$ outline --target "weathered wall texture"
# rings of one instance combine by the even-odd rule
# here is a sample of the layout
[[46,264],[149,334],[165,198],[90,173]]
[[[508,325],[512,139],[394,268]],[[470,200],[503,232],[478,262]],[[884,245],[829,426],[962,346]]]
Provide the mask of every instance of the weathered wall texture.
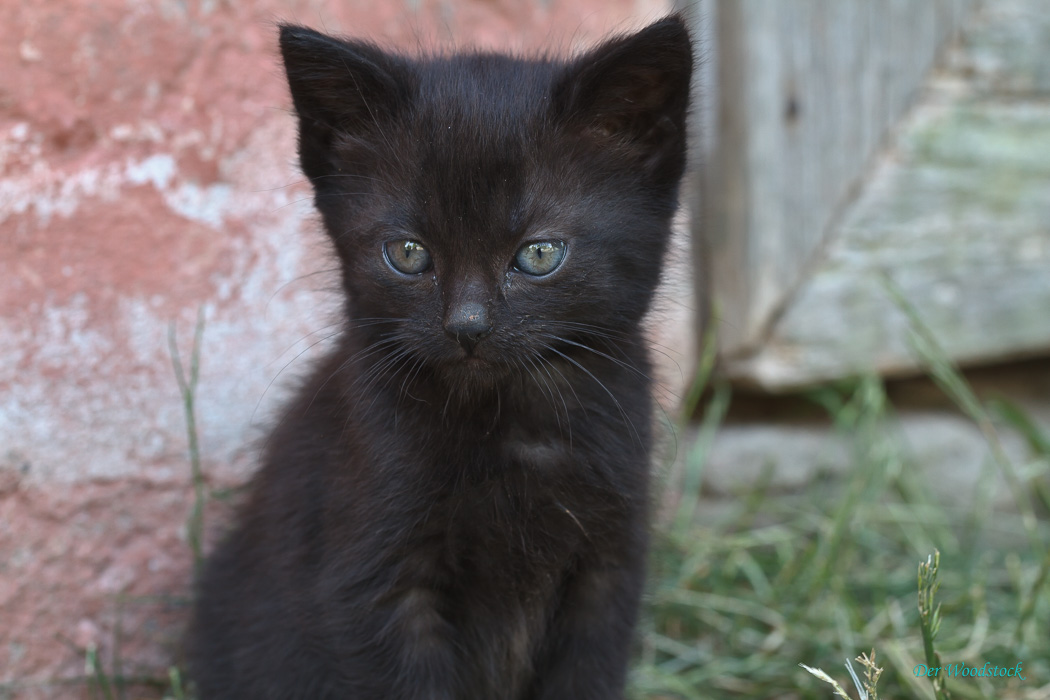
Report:
[[[667,11],[662,0],[484,0],[377,2],[190,0],[70,2],[1,0],[0,5],[0,543],[0,697],[80,697],[85,692],[85,650],[96,646],[105,669],[143,678],[164,678],[184,615],[192,563],[184,526],[192,503],[185,423],[167,345],[168,324],[175,322],[183,358],[188,356],[198,308],[206,314],[198,401],[201,448],[208,477],[217,486],[239,483],[252,465],[252,449],[288,379],[304,367],[300,353],[329,333],[335,299],[328,293],[330,261],[294,160],[294,126],[275,48],[275,21],[287,19],[405,47],[470,43],[495,48],[586,45],[609,31],[633,28]],[[142,696],[161,695],[146,685]]]

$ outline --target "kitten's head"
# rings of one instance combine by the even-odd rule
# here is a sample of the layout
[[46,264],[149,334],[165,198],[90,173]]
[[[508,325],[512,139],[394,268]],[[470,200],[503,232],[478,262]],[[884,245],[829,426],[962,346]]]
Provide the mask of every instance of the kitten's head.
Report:
[[281,26],[281,48],[300,127],[299,150],[302,168],[315,189],[315,202],[341,259],[352,324],[386,355],[406,368],[425,366],[454,381],[489,381],[509,371],[525,371],[538,356],[575,353],[572,343],[588,337],[634,337],[657,284],[685,159],[686,117],[692,58],[684,20],[674,15],[629,36],[613,39],[572,60],[518,59],[484,52],[419,59],[390,54],[368,43],[336,39],[299,26]]

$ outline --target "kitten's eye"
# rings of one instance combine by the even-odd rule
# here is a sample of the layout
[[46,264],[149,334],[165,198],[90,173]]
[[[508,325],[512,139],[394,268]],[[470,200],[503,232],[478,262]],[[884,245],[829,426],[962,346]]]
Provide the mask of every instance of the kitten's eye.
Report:
[[524,244],[517,252],[515,258],[515,266],[518,270],[534,276],[541,276],[546,275],[554,271],[564,259],[566,244],[560,241],[544,241]]
[[431,258],[429,253],[423,245],[415,241],[409,240],[387,242],[384,247],[386,260],[395,270],[407,274],[420,274],[431,267]]

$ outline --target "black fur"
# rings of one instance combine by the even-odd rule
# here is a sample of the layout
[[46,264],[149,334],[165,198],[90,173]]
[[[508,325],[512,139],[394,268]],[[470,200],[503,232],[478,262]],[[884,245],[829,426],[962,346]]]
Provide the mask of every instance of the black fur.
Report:
[[[287,698],[473,700],[621,699],[645,566],[652,389],[640,324],[658,280],[685,159],[685,120],[692,60],[688,34],[680,17],[669,17],[631,36],[616,38],[573,60],[519,59],[484,52],[412,59],[296,26],[281,27],[281,49],[299,122],[301,164],[342,265],[347,327],[336,348],[301,388],[274,433],[235,527],[204,567],[189,642],[191,672],[202,700]],[[521,244],[545,239],[567,243],[563,264],[547,276],[531,276],[513,267]],[[420,275],[397,273],[384,256],[385,242],[417,240],[429,250],[433,266]],[[467,314],[480,327],[467,343],[452,320]]]

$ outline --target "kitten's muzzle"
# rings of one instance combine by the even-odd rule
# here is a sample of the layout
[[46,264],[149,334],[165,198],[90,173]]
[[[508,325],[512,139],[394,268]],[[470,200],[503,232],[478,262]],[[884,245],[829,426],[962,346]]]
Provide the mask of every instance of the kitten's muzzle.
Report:
[[492,327],[486,307],[482,304],[474,302],[466,302],[449,311],[444,326],[446,333],[455,339],[468,353],[472,352],[476,344],[482,339],[491,333]]

